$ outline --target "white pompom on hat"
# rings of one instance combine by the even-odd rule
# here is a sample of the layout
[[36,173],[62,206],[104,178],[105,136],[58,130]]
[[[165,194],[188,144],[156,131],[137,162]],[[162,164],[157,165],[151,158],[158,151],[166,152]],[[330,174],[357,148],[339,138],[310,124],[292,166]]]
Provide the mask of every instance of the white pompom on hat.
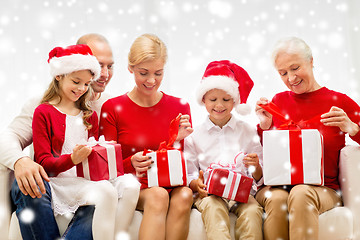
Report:
[[233,99],[235,104],[235,110],[239,113],[244,115],[250,113],[251,109],[249,105],[246,104],[247,99],[254,84],[252,80],[246,71],[241,67],[236,64],[231,62],[227,60],[223,60],[219,61],[214,61],[208,64],[202,79],[196,93],[198,103],[203,105],[203,98],[205,94],[209,91],[213,89],[219,89],[224,91],[230,95]]
[[60,47],[56,47],[50,51],[49,56],[48,62],[50,67],[50,73],[53,78],[59,75],[68,74],[72,72],[83,70],[90,70],[94,75],[93,80],[97,80],[100,76],[101,68],[99,62],[93,54],[89,46],[84,44],[80,44],[76,45],[72,45],[65,48]]

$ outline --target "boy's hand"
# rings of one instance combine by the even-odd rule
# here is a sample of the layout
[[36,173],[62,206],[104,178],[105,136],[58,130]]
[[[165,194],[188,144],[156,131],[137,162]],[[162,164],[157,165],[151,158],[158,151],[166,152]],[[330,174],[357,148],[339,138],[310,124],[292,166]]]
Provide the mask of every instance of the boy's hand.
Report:
[[184,138],[188,136],[193,132],[193,127],[192,129],[190,121],[190,116],[188,115],[182,115],[180,112],[180,119],[178,135],[176,141],[180,141],[184,139]]
[[206,190],[206,185],[204,183],[204,174],[202,170],[200,170],[199,174],[199,178],[195,180],[192,180],[190,184],[190,188],[195,192],[198,192],[201,199],[208,196],[208,192]]
[[259,163],[259,159],[257,154],[255,153],[252,153],[248,154],[244,157],[243,162],[246,168],[248,168],[249,172],[252,174],[253,178],[257,181],[262,177],[262,169]]
[[84,145],[76,145],[73,150],[73,154],[72,152],[71,157],[72,162],[76,165],[82,162],[87,159],[87,158],[90,154],[92,150],[92,148],[88,146]]

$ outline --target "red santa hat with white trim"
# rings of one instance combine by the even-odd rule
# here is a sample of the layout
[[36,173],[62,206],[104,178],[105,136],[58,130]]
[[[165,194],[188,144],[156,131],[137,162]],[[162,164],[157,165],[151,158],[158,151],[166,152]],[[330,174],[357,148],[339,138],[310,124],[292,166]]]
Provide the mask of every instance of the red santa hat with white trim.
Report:
[[80,44],[76,45],[72,45],[65,48],[60,47],[56,47],[50,51],[49,56],[48,62],[50,67],[50,73],[53,78],[59,75],[68,74],[72,72],[83,70],[90,70],[94,75],[93,80],[97,80],[100,76],[101,68],[99,62],[93,54],[89,46],[84,44]]
[[219,89],[224,91],[230,95],[233,99],[235,104],[235,110],[239,113],[244,115],[250,113],[251,109],[249,105],[246,104],[247,99],[254,84],[252,80],[246,71],[241,67],[236,64],[231,62],[227,60],[223,60],[219,61],[214,61],[208,64],[202,79],[196,93],[197,100],[199,104],[203,104],[203,98],[205,94],[209,91],[213,89]]

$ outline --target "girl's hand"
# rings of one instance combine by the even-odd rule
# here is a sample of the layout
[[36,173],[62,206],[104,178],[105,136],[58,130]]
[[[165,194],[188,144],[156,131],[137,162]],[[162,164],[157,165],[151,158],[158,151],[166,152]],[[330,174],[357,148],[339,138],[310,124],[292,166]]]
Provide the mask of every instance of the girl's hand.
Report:
[[321,117],[323,119],[319,120],[326,126],[335,126],[340,128],[340,130],[346,133],[349,133],[350,137],[355,135],[359,132],[360,128],[359,127],[356,123],[352,122],[345,112],[340,108],[333,106],[328,113],[322,114]]
[[208,192],[206,190],[206,185],[204,183],[204,174],[202,170],[200,170],[199,174],[199,178],[195,180],[192,180],[190,184],[190,188],[195,192],[198,192],[201,199],[208,196]]
[[84,145],[76,145],[73,150],[73,154],[72,152],[71,157],[72,162],[76,165],[82,162],[87,159],[87,158],[90,154],[92,150],[92,148],[88,146]]
[[137,178],[138,177],[144,177],[146,171],[151,168],[150,165],[155,162],[154,161],[150,159],[152,158],[149,156],[143,156],[143,152],[138,152],[131,157],[131,163],[134,168],[135,168]]
[[262,176],[262,169],[259,163],[259,158],[257,154],[255,153],[252,153],[248,154],[244,157],[243,162],[246,168],[248,168],[250,173],[251,173],[253,177],[257,182]]
[[260,125],[259,123],[261,129],[266,130],[270,128],[272,123],[272,115],[258,105],[262,104],[265,105],[269,103],[268,99],[267,99],[263,97],[261,99],[256,102],[256,106],[255,111],[260,121]]
[[189,115],[182,115],[180,112],[180,119],[178,135],[176,141],[180,141],[184,139],[184,138],[188,136],[193,132],[193,128],[191,128],[190,117]]

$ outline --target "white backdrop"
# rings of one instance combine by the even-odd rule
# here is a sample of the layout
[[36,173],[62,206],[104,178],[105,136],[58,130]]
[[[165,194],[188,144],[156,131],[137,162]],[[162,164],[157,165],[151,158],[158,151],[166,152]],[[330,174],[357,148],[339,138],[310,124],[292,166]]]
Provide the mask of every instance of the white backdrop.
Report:
[[[359,84],[360,72],[360,1],[354,0],[305,0],[299,1],[277,0],[210,0],[180,0],[176,1],[156,0],[113,1],[109,0],[98,1],[92,0],[59,0],[55,1],[31,0],[11,0],[2,2],[0,10],[0,87],[2,91],[2,100],[0,104],[0,131],[4,128],[20,110],[25,101],[32,96],[42,94],[50,81],[47,63],[48,52],[54,47],[74,44],[81,35],[92,32],[100,33],[108,38],[112,46],[116,63],[114,76],[106,91],[116,96],[132,89],[134,82],[132,77],[127,70],[127,55],[131,44],[136,37],[144,33],[155,33],[168,45],[169,57],[161,90],[169,94],[184,98],[191,104],[194,125],[203,121],[206,111],[195,103],[194,91],[201,78],[207,64],[214,60],[228,59],[245,68],[256,83],[248,102],[253,105],[260,96],[272,97],[276,92],[283,91],[285,87],[272,66],[269,56],[273,45],[280,38],[286,36],[297,36],[303,38],[313,49],[316,79],[319,83],[331,89],[345,93],[360,104]],[[245,119],[255,124],[257,120],[253,113]]]

